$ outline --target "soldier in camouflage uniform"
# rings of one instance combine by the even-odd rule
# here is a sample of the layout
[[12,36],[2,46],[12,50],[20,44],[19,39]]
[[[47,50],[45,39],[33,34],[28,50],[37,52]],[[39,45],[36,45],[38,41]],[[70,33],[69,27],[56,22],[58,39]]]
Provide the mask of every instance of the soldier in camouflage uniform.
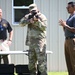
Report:
[[27,33],[26,45],[30,46],[29,47],[29,51],[28,55],[29,61],[29,65],[28,66],[30,71],[30,75],[37,75],[37,60],[38,62],[38,68],[41,74],[42,75],[47,75],[47,63],[46,48],[46,34],[47,20],[45,16],[38,11],[36,4],[31,4],[30,6],[29,4],[29,9],[30,13],[24,16],[20,21],[20,25],[22,26],[26,26],[27,24],[28,28]]

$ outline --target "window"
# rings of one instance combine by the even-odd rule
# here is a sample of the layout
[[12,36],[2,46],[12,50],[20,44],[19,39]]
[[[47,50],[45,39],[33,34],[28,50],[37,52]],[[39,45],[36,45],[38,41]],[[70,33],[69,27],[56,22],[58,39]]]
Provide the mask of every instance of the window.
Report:
[[34,0],[12,0],[12,24],[14,25],[18,25],[18,24],[20,20],[25,14],[29,13],[29,11],[28,6],[33,3],[34,3]]

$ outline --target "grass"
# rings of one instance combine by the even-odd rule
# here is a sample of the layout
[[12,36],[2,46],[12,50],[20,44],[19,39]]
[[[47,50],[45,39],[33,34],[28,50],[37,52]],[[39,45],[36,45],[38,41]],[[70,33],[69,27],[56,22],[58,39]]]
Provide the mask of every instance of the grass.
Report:
[[[48,72],[48,75],[68,75],[68,73],[66,72]],[[16,73],[13,75],[18,75]]]
[[68,75],[68,73],[66,72],[48,72],[48,75]]

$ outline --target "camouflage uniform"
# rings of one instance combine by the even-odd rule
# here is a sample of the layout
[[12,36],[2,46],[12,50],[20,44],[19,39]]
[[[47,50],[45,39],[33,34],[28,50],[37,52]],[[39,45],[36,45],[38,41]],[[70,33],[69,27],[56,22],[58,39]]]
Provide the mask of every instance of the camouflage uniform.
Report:
[[20,21],[20,25],[22,26],[26,26],[27,24],[28,27],[27,32],[26,45],[30,46],[29,47],[29,58],[28,56],[29,60],[29,68],[31,75],[36,75],[37,67],[36,63],[37,65],[37,60],[38,62],[38,68],[41,74],[42,75],[47,75],[47,63],[46,48],[46,32],[47,20],[45,16],[39,12],[38,13],[38,14],[40,18],[38,21],[34,21],[34,23],[30,23],[30,21],[28,21],[28,17],[30,14],[30,13],[26,15],[25,14],[25,18],[24,16]]

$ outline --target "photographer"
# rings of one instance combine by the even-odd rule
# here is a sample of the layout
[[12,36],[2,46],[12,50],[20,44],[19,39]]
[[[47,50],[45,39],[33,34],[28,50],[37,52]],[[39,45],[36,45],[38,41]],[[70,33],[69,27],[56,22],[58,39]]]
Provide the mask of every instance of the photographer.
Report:
[[36,4],[31,4],[30,6],[29,4],[29,9],[30,13],[24,16],[20,21],[20,25],[22,26],[26,26],[27,25],[28,26],[27,35],[26,41],[26,45],[29,46],[29,50],[28,54],[29,64],[28,66],[30,71],[30,75],[37,75],[37,61],[38,63],[38,68],[41,74],[42,75],[47,75],[47,64],[46,49],[46,34],[47,20],[45,16],[41,13],[38,11]]

